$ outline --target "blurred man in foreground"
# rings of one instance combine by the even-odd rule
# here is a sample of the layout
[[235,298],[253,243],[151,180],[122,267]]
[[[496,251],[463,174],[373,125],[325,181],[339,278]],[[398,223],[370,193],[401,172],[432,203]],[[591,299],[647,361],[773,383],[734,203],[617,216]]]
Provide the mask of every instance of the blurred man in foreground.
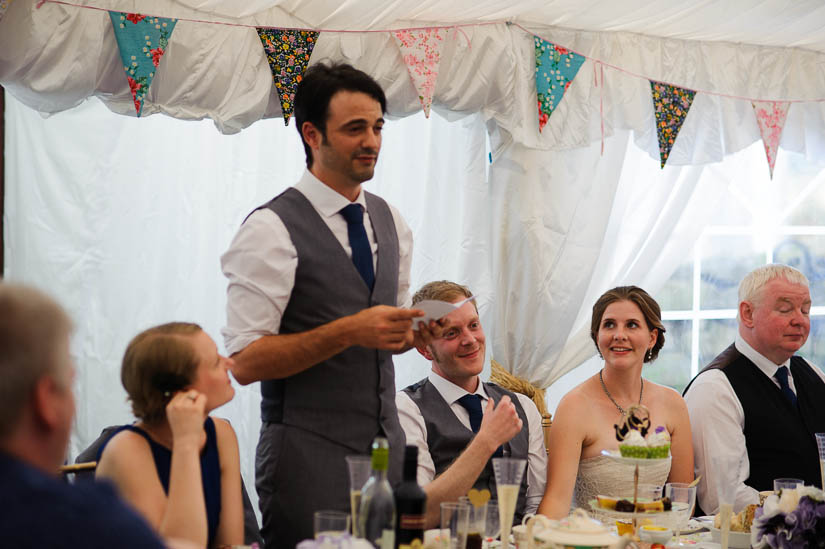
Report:
[[86,484],[77,487],[63,482],[56,476],[65,456],[75,410],[72,388],[74,369],[69,351],[70,320],[60,306],[38,291],[21,285],[0,283],[0,427],[0,498],[7,503],[0,515],[0,543],[5,547],[126,547],[143,548],[164,547],[160,541],[137,515],[118,500],[110,486]]

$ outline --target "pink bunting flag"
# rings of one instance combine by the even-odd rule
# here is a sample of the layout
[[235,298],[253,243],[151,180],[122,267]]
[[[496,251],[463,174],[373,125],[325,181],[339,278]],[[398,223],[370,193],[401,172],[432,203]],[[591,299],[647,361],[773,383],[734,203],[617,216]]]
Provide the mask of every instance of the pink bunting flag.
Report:
[[406,30],[393,32],[412,81],[418,93],[426,118],[429,116],[441,58],[441,53],[444,41],[442,34],[443,29],[430,28],[421,30]]
[[763,142],[769,166],[770,178],[772,179],[779,144],[781,136],[786,120],[790,104],[789,102],[754,101],[752,103]]
[[11,4],[12,0],[0,0],[0,20],[2,20],[4,14],[8,8],[9,5]]

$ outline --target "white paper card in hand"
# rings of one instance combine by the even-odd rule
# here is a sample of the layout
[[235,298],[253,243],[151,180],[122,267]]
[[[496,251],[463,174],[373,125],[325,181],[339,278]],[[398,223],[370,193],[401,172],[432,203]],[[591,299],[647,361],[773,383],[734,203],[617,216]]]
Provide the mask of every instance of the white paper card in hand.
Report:
[[419,302],[412,306],[412,309],[424,310],[425,316],[413,319],[415,328],[413,329],[418,329],[418,325],[422,322],[427,326],[431,320],[438,320],[459,308],[472,299],[473,295],[459,302],[453,303],[437,300],[426,300]]

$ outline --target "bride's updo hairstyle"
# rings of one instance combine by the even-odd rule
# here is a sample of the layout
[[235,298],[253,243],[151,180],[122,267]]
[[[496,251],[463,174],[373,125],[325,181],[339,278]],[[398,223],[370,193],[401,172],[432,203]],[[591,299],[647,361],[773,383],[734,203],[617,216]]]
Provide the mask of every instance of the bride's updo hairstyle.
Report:
[[620,286],[607,291],[597,300],[592,309],[591,326],[591,337],[598,350],[598,332],[605,311],[610,304],[619,301],[629,301],[638,306],[644,317],[648,330],[657,329],[657,339],[649,354],[645,354],[644,362],[650,362],[656,359],[665,341],[665,328],[661,319],[661,310],[657,302],[644,290],[636,286]]

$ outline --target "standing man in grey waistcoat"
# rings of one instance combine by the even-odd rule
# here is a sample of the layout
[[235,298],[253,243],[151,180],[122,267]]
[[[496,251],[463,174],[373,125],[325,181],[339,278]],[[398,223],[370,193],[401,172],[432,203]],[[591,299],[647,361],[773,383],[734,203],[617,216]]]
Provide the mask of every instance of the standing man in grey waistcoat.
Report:
[[380,147],[386,100],[382,89],[371,77],[348,65],[314,65],[307,70],[295,96],[295,121],[306,152],[307,170],[296,184],[250,214],[220,261],[228,281],[226,347],[234,360],[233,376],[242,384],[261,381],[263,423],[256,455],[256,482],[262,514],[262,533],[267,546],[292,549],[300,540],[313,537],[313,512],[320,509],[350,510],[346,455],[368,454],[375,435],[387,436],[391,453],[389,474],[391,482],[400,480],[404,443],[394,399],[394,371],[391,356],[430,336],[426,329],[413,332],[411,320],[424,312],[397,307],[409,305],[409,277],[412,249],[412,233],[398,211],[380,198],[361,189],[361,183],[372,178]]
[[[474,298],[441,319],[441,334],[429,342],[417,346],[417,350],[431,362],[432,370],[429,376],[398,393],[396,399],[400,419],[408,444],[419,446],[417,480],[428,494],[426,528],[438,526],[440,502],[453,501],[473,488],[490,490],[492,497],[496,498],[496,487],[491,458],[508,453],[510,457],[527,459],[527,467],[521,483],[514,521],[519,523],[524,514],[535,512],[544,492],[546,480],[546,459],[540,413],[531,399],[524,395],[510,392],[492,383],[481,382],[479,375],[482,371],[485,357],[485,337]],[[436,300],[457,303],[473,296],[467,287],[448,281],[426,283],[413,297],[413,306],[424,300]]]

